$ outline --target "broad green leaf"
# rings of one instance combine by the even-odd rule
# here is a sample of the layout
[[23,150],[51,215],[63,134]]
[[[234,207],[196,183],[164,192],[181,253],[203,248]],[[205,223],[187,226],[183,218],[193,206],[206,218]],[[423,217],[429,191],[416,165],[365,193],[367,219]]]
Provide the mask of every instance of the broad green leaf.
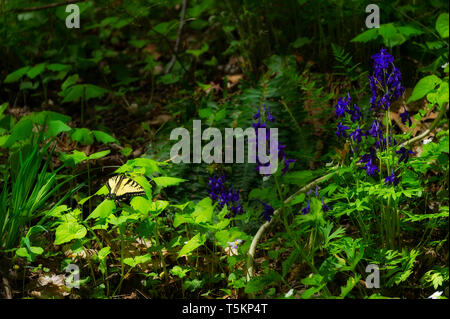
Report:
[[50,210],[47,212],[48,216],[57,217],[61,217],[62,213],[67,211],[70,209],[65,205],[58,205],[60,206],[55,206]]
[[104,157],[110,153],[110,150],[107,150],[98,152],[92,154],[88,157],[90,160],[97,159]]
[[209,222],[213,221],[212,220],[213,215],[214,207],[212,204],[212,200],[208,197],[207,197],[198,202],[192,215],[194,218],[196,223]]
[[326,284],[322,284],[319,286],[315,287],[311,287],[304,291],[301,295],[302,299],[307,299],[311,298],[314,294],[319,293]]
[[350,42],[368,42],[374,40],[378,37],[378,29],[376,28],[372,28],[360,34],[353,38]]
[[158,166],[158,162],[149,158],[137,158],[133,160],[130,160],[123,166],[116,171],[118,173],[122,173],[128,171],[127,166],[136,167],[143,167],[145,170],[145,176],[149,176],[156,172],[160,173],[160,170]]
[[227,229],[216,232],[215,236],[218,241],[219,245],[226,247],[228,246],[228,242],[232,242],[238,239],[244,240],[247,236],[246,234],[237,228],[233,228]]
[[47,69],[51,71],[57,72],[66,71],[70,70],[71,66],[70,65],[54,63],[55,64],[50,64],[46,65]]
[[98,251],[97,255],[100,260],[101,260],[105,259],[110,252],[111,252],[111,248],[108,246],[103,248],[99,251]]
[[1,147],[5,148],[6,143],[8,140],[10,136],[11,135],[5,134],[7,135],[0,136],[0,147]]
[[103,185],[94,195],[98,196],[101,195],[107,195],[109,191],[108,190],[107,186],[105,185]]
[[301,37],[299,38],[298,38],[291,44],[293,48],[295,48],[297,49],[303,46],[311,43],[313,41],[309,38],[305,37]]
[[177,265],[175,265],[170,271],[171,274],[180,278],[183,278],[187,275],[185,274],[191,270],[189,269],[184,269],[181,267]]
[[0,116],[3,115],[4,111],[5,111],[9,104],[8,102],[4,102],[4,103],[0,105]]
[[34,90],[39,86],[39,82],[37,80],[33,85],[33,82],[29,81],[22,81],[20,84],[19,89],[22,90]]
[[124,148],[120,149],[120,153],[126,157],[128,157],[133,151],[133,149],[129,147],[122,147]]
[[150,211],[153,215],[157,216],[158,215],[165,209],[168,207],[169,203],[168,201],[156,200],[158,201],[152,202],[150,200]]
[[146,40],[133,39],[128,42],[133,46],[137,48],[141,48],[145,46],[150,41]]
[[95,218],[102,219],[108,217],[109,215],[113,213],[113,211],[116,207],[114,201],[110,200],[105,200],[99,204],[92,213],[88,216],[86,220],[93,219],[91,218],[97,219]]
[[209,47],[210,46],[206,43],[204,43],[201,48],[196,50],[194,49],[190,49],[186,50],[186,53],[194,55],[197,58],[204,53],[208,51]]
[[249,294],[252,293],[256,293],[266,288],[270,285],[278,282],[282,279],[280,274],[272,270],[270,272],[261,276],[257,277],[253,277],[246,285],[245,289],[245,293]]
[[441,13],[436,21],[436,29],[442,38],[448,38],[449,36],[449,14],[447,13]]
[[293,200],[288,203],[288,206],[291,206],[304,202],[305,200],[306,195],[304,193],[300,193],[302,194],[297,195]]
[[191,223],[194,221],[191,215],[183,214],[176,213],[174,218],[173,225],[176,229],[179,225],[186,223]]
[[212,115],[213,111],[211,108],[207,107],[208,108],[203,108],[199,110],[198,111],[199,117],[203,119],[209,118]]
[[62,102],[63,103],[71,102],[74,101],[78,100],[83,97],[84,87],[85,86],[81,85],[77,84],[77,85],[70,86],[68,89],[63,91],[65,96]]
[[357,273],[355,277],[350,277],[347,281],[347,282],[346,286],[342,286],[341,289],[341,293],[339,296],[339,298],[345,298],[356,285],[360,279],[361,278]]
[[88,145],[93,144],[94,141],[92,133],[89,129],[85,128],[75,128],[73,131],[72,135],[71,133],[71,138],[75,141],[79,142],[83,144]]
[[400,33],[398,31],[395,26],[391,23],[387,24],[384,24],[379,27],[378,32],[381,35],[386,46],[391,47],[402,44],[402,43],[406,41],[406,38]]
[[[94,196],[99,195],[96,193],[90,196],[85,197],[79,200],[78,199],[78,203],[80,206],[84,205],[84,203]],[[106,195],[109,192],[105,192]]]
[[63,92],[68,88],[73,85],[77,82],[79,77],[78,74],[73,74],[75,75],[69,76],[63,83],[62,82],[61,89]]
[[21,140],[27,140],[31,135],[33,127],[33,123],[31,119],[23,117],[13,128],[11,131],[11,134],[6,142],[4,143],[3,148],[7,148],[14,144],[16,141]]
[[153,30],[159,33],[167,34],[178,22],[177,20],[170,20],[172,21],[163,22],[153,27]]
[[124,263],[133,268],[137,266],[138,264],[145,263],[151,260],[151,258],[150,254],[145,254],[147,255],[136,256],[133,258],[125,258],[123,261]]
[[21,77],[27,73],[30,68],[29,66],[25,66],[7,75],[7,76],[4,81],[4,83],[10,83],[17,82]]
[[74,239],[79,239],[84,238],[87,233],[87,232],[86,228],[82,225],[79,224],[75,221],[71,221],[69,222],[65,222],[61,224],[56,228],[55,235],[55,239],[54,243],[55,245],[59,245],[64,243],[69,242]]
[[406,37],[408,38],[411,37],[420,35],[424,33],[422,30],[416,28],[416,27],[412,25],[408,25],[406,26],[399,26],[397,27],[398,31]]
[[137,211],[144,215],[147,215],[150,211],[152,201],[149,200],[141,196],[136,196],[135,198],[134,196],[130,202],[131,207]]
[[68,123],[72,120],[71,117],[57,112],[49,111],[42,111],[42,112],[35,113],[33,117],[33,121],[38,124],[43,125],[50,122],[51,121],[60,121],[64,123]]
[[88,85],[85,85],[85,96],[86,100],[88,100],[94,98],[99,98],[109,92],[109,91],[101,87],[94,85],[90,84],[86,84]]
[[100,98],[109,91],[105,89],[95,85],[89,84],[77,84],[69,87],[66,91],[63,87],[63,93],[65,96],[62,102],[63,103],[76,101],[83,97],[87,100],[94,98]]
[[209,229],[220,230],[224,229],[225,228],[230,224],[231,220],[226,218],[219,222],[210,226],[208,226]]
[[[152,186],[146,177],[145,177],[141,175],[137,175],[132,177],[138,184],[144,188],[145,194],[146,195],[148,199],[152,199]],[[143,174],[142,173],[135,170],[134,172],[139,174]]]
[[50,121],[48,124],[48,129],[45,134],[46,137],[54,137],[58,135],[58,134],[62,132],[66,132],[71,130],[71,127],[70,127],[63,122],[59,120],[55,120],[57,121]]
[[101,131],[93,130],[92,132],[97,141],[101,142],[105,144],[114,142],[118,142],[117,140],[110,135],[106,133]]
[[300,185],[302,186],[305,185],[314,178],[315,175],[311,171],[305,170],[303,171],[299,171],[289,172],[283,176],[283,182],[291,184]]
[[88,159],[88,158],[84,153],[77,150],[75,150],[71,153],[73,154],[69,154],[61,153],[60,158],[63,162],[68,163],[72,162],[72,165],[76,165],[81,162]]
[[140,214],[136,214],[124,215],[123,214],[118,217],[117,218],[114,214],[110,214],[108,218],[108,223],[118,226],[119,225],[137,221],[141,216]]
[[158,186],[162,187],[162,188],[171,186],[175,186],[183,182],[187,181],[188,180],[172,177],[156,177],[152,179]]
[[194,204],[190,201],[187,202],[183,204],[180,204],[172,205],[170,206],[180,209],[181,211],[185,211],[183,210],[188,206]]
[[215,121],[220,121],[226,117],[226,110],[227,109],[223,108],[222,109],[218,111],[215,115]]
[[436,76],[434,75],[430,75],[421,79],[416,85],[410,97],[407,102],[407,104],[411,102],[416,101],[422,98],[427,94],[433,90],[434,90],[436,86],[442,82],[443,81]]
[[[31,246],[29,251],[26,247],[17,248],[16,253],[17,256],[27,258],[27,260],[32,261],[34,260],[35,256],[40,255],[44,252],[43,248],[39,247]],[[30,253],[31,251],[31,255]]]
[[179,252],[177,258],[190,254],[191,252],[204,244],[206,240],[206,235],[204,234],[198,233],[198,234],[191,238],[182,248]]
[[33,79],[44,71],[45,69],[46,64],[45,63],[41,63],[34,66],[27,72],[27,76],[31,79]]
[[203,285],[205,281],[204,280],[200,280],[195,278],[196,279],[191,280],[187,279],[183,282],[183,286],[185,290],[188,290],[192,292],[201,288]]

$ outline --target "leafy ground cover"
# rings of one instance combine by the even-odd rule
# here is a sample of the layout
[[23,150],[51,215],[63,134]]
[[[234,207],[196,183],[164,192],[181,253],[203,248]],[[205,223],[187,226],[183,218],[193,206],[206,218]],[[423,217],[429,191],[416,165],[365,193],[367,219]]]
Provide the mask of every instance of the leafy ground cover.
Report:
[[[449,17],[447,1],[379,1],[380,27],[366,28],[368,1],[215,1],[209,0],[71,1],[80,11],[80,28],[68,28],[67,1],[0,1],[0,224],[0,293],[3,298],[268,298],[288,299],[329,298],[448,298],[449,170],[448,101],[448,73]],[[278,160],[278,170],[264,176],[259,173],[268,163],[178,163],[172,151],[171,131],[185,127],[192,135],[195,120],[201,120],[202,129],[217,128],[223,133],[226,128],[278,128],[278,143],[266,146]],[[136,182],[143,193],[121,201],[109,196],[108,179],[122,173]],[[212,152],[222,159],[222,150]]]

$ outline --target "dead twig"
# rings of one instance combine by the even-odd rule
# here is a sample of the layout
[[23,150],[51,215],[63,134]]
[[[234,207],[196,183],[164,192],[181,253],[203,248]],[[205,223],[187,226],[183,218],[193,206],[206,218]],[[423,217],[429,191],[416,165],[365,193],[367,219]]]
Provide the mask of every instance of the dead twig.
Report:
[[9,282],[6,277],[3,277],[2,280],[4,288],[5,294],[5,299],[12,299],[12,290],[10,286]]
[[180,20],[177,36],[174,48],[172,57],[169,63],[166,68],[165,73],[166,74],[168,74],[172,68],[175,62],[176,62],[180,41],[182,29],[184,25],[185,21],[185,15],[187,4],[187,0],[182,0],[182,6]]
[[82,2],[87,1],[85,0],[65,0],[67,1],[63,1],[55,3],[40,6],[24,8],[19,8],[10,10],[11,12],[18,13],[27,12],[38,11],[61,6],[66,5]]

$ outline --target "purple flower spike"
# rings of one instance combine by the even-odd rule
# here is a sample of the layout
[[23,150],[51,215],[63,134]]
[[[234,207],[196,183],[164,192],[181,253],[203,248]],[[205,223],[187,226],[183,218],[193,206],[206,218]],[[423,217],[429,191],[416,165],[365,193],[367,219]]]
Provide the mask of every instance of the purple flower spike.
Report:
[[351,101],[351,98],[349,94],[347,98],[339,98],[337,103],[335,107],[336,111],[336,115],[338,118],[345,115],[346,112],[349,112],[349,110],[348,106]]
[[310,211],[310,200],[309,198],[307,206],[300,211],[304,214],[308,214]]
[[293,163],[297,161],[294,159],[287,159],[285,156],[284,161],[284,167],[282,169],[282,175],[283,175],[288,172],[290,163]]
[[354,123],[360,120],[362,116],[360,109],[358,106],[354,105],[354,108],[352,112],[351,113],[351,121]]
[[254,114],[253,119],[256,119],[254,120],[259,119],[260,119],[260,108],[259,106],[257,113]]
[[369,135],[376,138],[382,135],[382,132],[380,126],[380,122],[378,120],[374,120],[370,129],[367,131],[366,135]]
[[274,211],[273,207],[263,202],[262,202],[264,209],[262,213],[261,212],[261,216],[265,219],[270,222],[271,219],[273,215]]
[[349,129],[349,127],[342,125],[342,122],[338,124],[336,134],[339,137],[347,137],[347,135],[345,131]]
[[362,131],[359,127],[358,125],[358,127],[355,131],[350,134],[350,138],[351,137],[353,136],[353,140],[358,143],[360,143],[362,140],[362,138],[364,135]]
[[326,212],[330,210],[331,208],[327,205],[324,203],[324,197],[322,197],[322,208],[323,212]]
[[412,122],[406,109],[406,107],[404,107],[404,112],[400,114],[401,119],[401,123],[402,121],[403,125],[406,125],[407,120],[408,122],[408,126],[410,127],[412,126]]
[[275,119],[271,114],[268,107],[265,108],[267,115],[267,117],[270,122],[274,122],[275,120]]
[[376,151],[372,148],[370,151],[370,153],[363,155],[360,161],[358,162],[363,163],[367,163],[361,168],[366,169],[366,171],[367,175],[371,176],[375,175],[375,172],[379,170],[376,165]]
[[400,155],[400,157],[398,163],[398,164],[402,162],[403,160],[406,164],[408,162],[409,158],[409,154],[415,154],[412,151],[408,150],[404,147],[400,147],[402,148],[398,151],[395,152]]
[[399,180],[394,171],[393,170],[391,175],[386,177],[384,181],[386,183],[390,185],[392,185],[397,186],[399,182]]
[[212,200],[218,202],[217,206],[220,210],[226,205],[230,210],[234,216],[239,215],[243,213],[243,209],[239,201],[239,191],[234,191],[233,188],[226,188],[224,184],[225,182],[225,176],[221,176],[217,178],[213,176],[210,178],[208,183],[210,187],[209,195]]
[[405,89],[401,83],[401,74],[399,69],[394,66],[394,58],[385,49],[381,49],[380,52],[373,55],[374,64],[373,66],[374,70],[373,74],[369,78],[369,82],[372,93],[372,97],[370,98],[371,108],[377,107],[382,109],[387,110],[393,101],[397,100],[403,93]]

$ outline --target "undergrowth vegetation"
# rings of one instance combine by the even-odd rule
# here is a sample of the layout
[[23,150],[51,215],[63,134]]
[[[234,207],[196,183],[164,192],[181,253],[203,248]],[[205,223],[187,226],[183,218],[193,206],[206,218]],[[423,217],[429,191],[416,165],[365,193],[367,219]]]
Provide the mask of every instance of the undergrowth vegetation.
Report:
[[[81,28],[66,28],[67,6],[50,1],[0,1],[0,278],[1,293],[4,298],[399,298],[448,298],[449,146],[448,122],[449,84],[448,72],[449,20],[447,1],[378,1],[381,19],[379,29],[365,27],[367,1],[256,1],[252,0],[72,1],[80,9]],[[236,128],[278,128],[278,143],[267,146],[267,154],[277,151],[278,170],[262,176],[265,162],[248,163],[246,147],[243,163],[227,163],[220,148],[219,162],[181,162],[171,155],[173,129],[184,128],[190,133],[190,145],[195,145],[194,120],[201,120],[201,130]],[[135,182],[140,192],[120,199],[109,178],[120,175]]]

